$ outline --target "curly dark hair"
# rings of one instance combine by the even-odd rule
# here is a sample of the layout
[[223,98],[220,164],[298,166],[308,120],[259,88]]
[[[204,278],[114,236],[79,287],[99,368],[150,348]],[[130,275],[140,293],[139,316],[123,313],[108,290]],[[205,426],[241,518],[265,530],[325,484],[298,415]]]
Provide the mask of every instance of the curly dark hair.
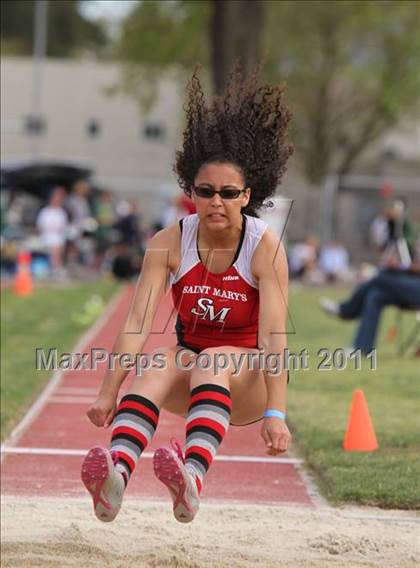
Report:
[[259,68],[255,69],[245,81],[238,64],[230,75],[226,90],[219,96],[215,96],[207,106],[199,78],[199,67],[195,69],[187,88],[187,99],[184,109],[186,113],[187,124],[183,134],[183,149],[177,152],[174,167],[180,186],[187,195],[191,196],[195,178],[199,170],[204,164],[213,162],[232,163],[240,169],[247,186],[251,188],[250,202],[243,212],[253,215],[274,194],[286,169],[286,162],[293,152],[293,148],[286,140],[288,124],[291,118],[291,113],[282,101],[284,85],[261,84],[259,80]]

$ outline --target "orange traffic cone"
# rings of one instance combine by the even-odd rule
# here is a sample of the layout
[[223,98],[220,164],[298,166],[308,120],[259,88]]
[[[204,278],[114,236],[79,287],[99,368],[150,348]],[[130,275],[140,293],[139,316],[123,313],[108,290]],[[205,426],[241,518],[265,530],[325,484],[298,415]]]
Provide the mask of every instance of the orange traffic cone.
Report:
[[386,337],[387,342],[391,343],[395,342],[397,335],[398,330],[397,326],[394,325],[389,328],[387,332]]
[[31,294],[33,290],[33,285],[31,271],[30,267],[31,261],[31,254],[23,251],[19,253],[17,260],[17,273],[14,282],[14,291],[16,295],[26,296]]
[[343,448],[347,451],[373,451],[379,448],[369,413],[367,403],[362,389],[356,389],[353,394],[352,404],[346,432],[344,437]]

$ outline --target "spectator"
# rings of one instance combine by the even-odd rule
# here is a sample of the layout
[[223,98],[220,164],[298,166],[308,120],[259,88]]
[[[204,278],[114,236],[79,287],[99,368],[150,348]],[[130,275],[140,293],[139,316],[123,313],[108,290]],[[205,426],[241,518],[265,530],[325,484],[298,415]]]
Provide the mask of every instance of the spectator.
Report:
[[64,187],[55,187],[52,193],[48,205],[42,208],[37,219],[37,225],[42,241],[48,252],[53,274],[53,277],[61,278],[65,276],[63,265],[64,248],[68,226],[68,218],[65,210],[63,206],[66,194]]
[[116,254],[112,264],[112,274],[119,280],[130,280],[138,275],[141,269],[141,260],[139,257],[132,254],[128,245],[124,242],[120,242],[116,247]]
[[12,190],[10,194],[5,214],[5,225],[13,227],[21,227],[23,223],[23,217],[24,203],[22,197],[16,191]]
[[85,180],[79,180],[74,184],[72,192],[66,201],[65,206],[69,214],[71,223],[68,233],[68,238],[67,257],[70,264],[74,265],[82,261],[83,252],[88,252],[82,250],[83,246],[82,239],[84,232],[89,224],[91,217],[91,212],[88,199],[89,187]]
[[98,225],[95,235],[95,269],[100,269],[105,255],[111,244],[113,227],[115,222],[115,213],[113,205],[112,193],[109,191],[104,191],[100,193],[94,207],[95,211],[95,217]]
[[196,207],[194,203],[190,197],[188,197],[185,193],[180,196],[180,202],[179,204],[181,208],[185,211],[186,215],[190,215],[196,213]]
[[360,349],[362,353],[367,354],[371,352],[375,345],[380,318],[383,308],[387,306],[396,306],[402,308],[420,308],[420,263],[418,259],[412,263],[408,269],[394,268],[395,264],[390,263],[389,267],[380,271],[378,275],[358,287],[349,299],[340,303],[336,303],[326,298],[321,299],[320,304],[323,310],[330,315],[336,316],[344,320],[360,319],[360,321],[354,341],[352,349]]
[[313,273],[317,271],[318,267],[319,239],[314,236],[308,236],[305,241],[294,245],[291,249],[289,261],[289,265],[291,276],[296,278],[309,277]]
[[72,192],[67,199],[65,204],[71,219],[72,227],[76,238],[83,234],[87,219],[91,218],[91,212],[89,202],[88,200],[89,188],[88,184],[84,180],[79,180],[74,184]]
[[389,229],[388,224],[390,207],[384,207],[380,213],[380,214],[375,217],[372,222],[369,229],[370,239],[374,247],[377,252],[382,252],[385,248],[389,238]]
[[350,269],[349,262],[349,256],[347,251],[343,245],[337,241],[333,241],[321,249],[319,263],[320,269],[324,272],[326,279],[330,282],[334,282],[337,280],[346,280],[349,274]]
[[120,233],[120,240],[131,247],[133,247],[137,250],[142,250],[142,234],[140,229],[140,225],[138,211],[138,207],[135,202],[121,201],[117,207],[117,213],[120,217],[113,227]]
[[164,228],[178,221],[182,218],[186,216],[190,215],[196,212],[195,204],[187,195],[183,194],[178,196],[173,199],[170,206],[166,208],[162,220],[162,224]]
[[402,268],[410,266],[412,256],[414,251],[415,241],[415,233],[411,223],[405,218],[405,206],[404,202],[400,200],[395,200],[389,209],[388,216],[388,225],[387,240],[380,260],[380,264],[387,264],[390,258],[398,257]]

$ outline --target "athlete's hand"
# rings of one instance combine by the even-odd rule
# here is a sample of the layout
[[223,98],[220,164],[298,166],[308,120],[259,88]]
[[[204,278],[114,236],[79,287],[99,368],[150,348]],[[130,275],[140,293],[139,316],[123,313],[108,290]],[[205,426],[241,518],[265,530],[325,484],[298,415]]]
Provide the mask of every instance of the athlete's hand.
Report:
[[290,432],[285,421],[276,417],[268,417],[264,419],[261,431],[261,435],[267,448],[266,453],[270,455],[277,455],[286,451],[291,438]]
[[100,395],[96,401],[90,406],[87,412],[88,417],[93,424],[99,427],[103,427],[107,428],[112,422],[115,413],[116,407],[116,399],[114,396],[110,396]]

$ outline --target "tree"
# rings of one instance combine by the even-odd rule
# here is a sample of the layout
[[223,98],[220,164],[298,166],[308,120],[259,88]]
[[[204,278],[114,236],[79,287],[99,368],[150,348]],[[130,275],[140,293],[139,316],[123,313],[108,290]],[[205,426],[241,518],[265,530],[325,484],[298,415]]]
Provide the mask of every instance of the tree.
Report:
[[224,89],[230,72],[237,61],[241,61],[245,76],[257,64],[261,55],[261,45],[263,33],[264,15],[264,2],[257,0],[213,0],[212,5],[211,30],[212,66],[213,83],[215,91],[219,93]]
[[[48,30],[47,55],[55,57],[70,57],[82,49],[87,49],[100,53],[107,43],[106,35],[101,26],[86,19],[79,12],[80,2],[75,0],[50,0],[48,4]],[[33,46],[33,26],[35,2],[31,0],[4,0],[0,3],[1,15],[1,28],[2,50],[3,54],[9,53],[27,55],[32,54]]]
[[110,93],[121,90],[138,100],[143,111],[149,110],[156,97],[159,76],[163,70],[175,73],[178,79],[199,62],[207,67],[209,60],[209,46],[208,33],[210,14],[209,1],[181,0],[170,1],[166,0],[154,1],[147,0],[139,3],[126,19],[123,25],[120,41],[116,48],[116,55],[122,64],[122,75],[120,84],[110,88]]
[[123,25],[120,42],[116,54],[125,62],[132,64],[143,64],[150,67],[165,68],[176,64],[180,66],[190,68],[199,60],[206,66],[209,59],[209,49],[208,30],[210,14],[209,2],[205,0],[198,2],[194,0],[147,0],[138,3],[136,7],[130,12]]
[[369,146],[405,116],[416,113],[419,109],[420,89],[420,44],[418,32],[419,18],[415,1],[317,1],[300,0],[298,10],[294,1],[270,2],[271,13],[267,21],[265,52],[269,61],[267,67],[271,77],[281,77],[287,80],[289,101],[295,112],[295,141],[307,178],[317,184],[332,170],[340,174],[348,173]]
[[[291,0],[256,2],[236,0],[193,1],[189,0],[167,1],[143,1],[126,20],[119,50],[120,58],[129,62],[125,67],[125,87],[133,93],[144,93],[145,70],[155,79],[162,68],[178,68],[190,71],[197,61],[212,66],[214,82],[217,92],[222,88],[233,61],[241,55],[246,70],[257,57],[261,40],[265,76],[272,81],[287,80],[289,104],[294,111],[294,140],[306,177],[313,183],[320,183],[327,173],[334,171],[340,174],[349,173],[361,156],[378,138],[404,118],[418,112],[420,96],[420,41],[418,32],[419,14],[417,3],[407,0],[328,0]],[[149,103],[154,98],[149,91]]]
[[129,16],[125,23],[117,55],[125,62],[123,77],[123,88],[140,99],[142,105],[147,107],[154,98],[156,85],[156,73],[163,68],[171,68],[175,65],[181,70],[190,70],[198,62],[207,67],[211,61],[213,85],[217,92],[222,91],[226,83],[229,73],[237,60],[240,60],[246,74],[258,60],[262,39],[264,4],[261,0],[161,0],[141,2]]

